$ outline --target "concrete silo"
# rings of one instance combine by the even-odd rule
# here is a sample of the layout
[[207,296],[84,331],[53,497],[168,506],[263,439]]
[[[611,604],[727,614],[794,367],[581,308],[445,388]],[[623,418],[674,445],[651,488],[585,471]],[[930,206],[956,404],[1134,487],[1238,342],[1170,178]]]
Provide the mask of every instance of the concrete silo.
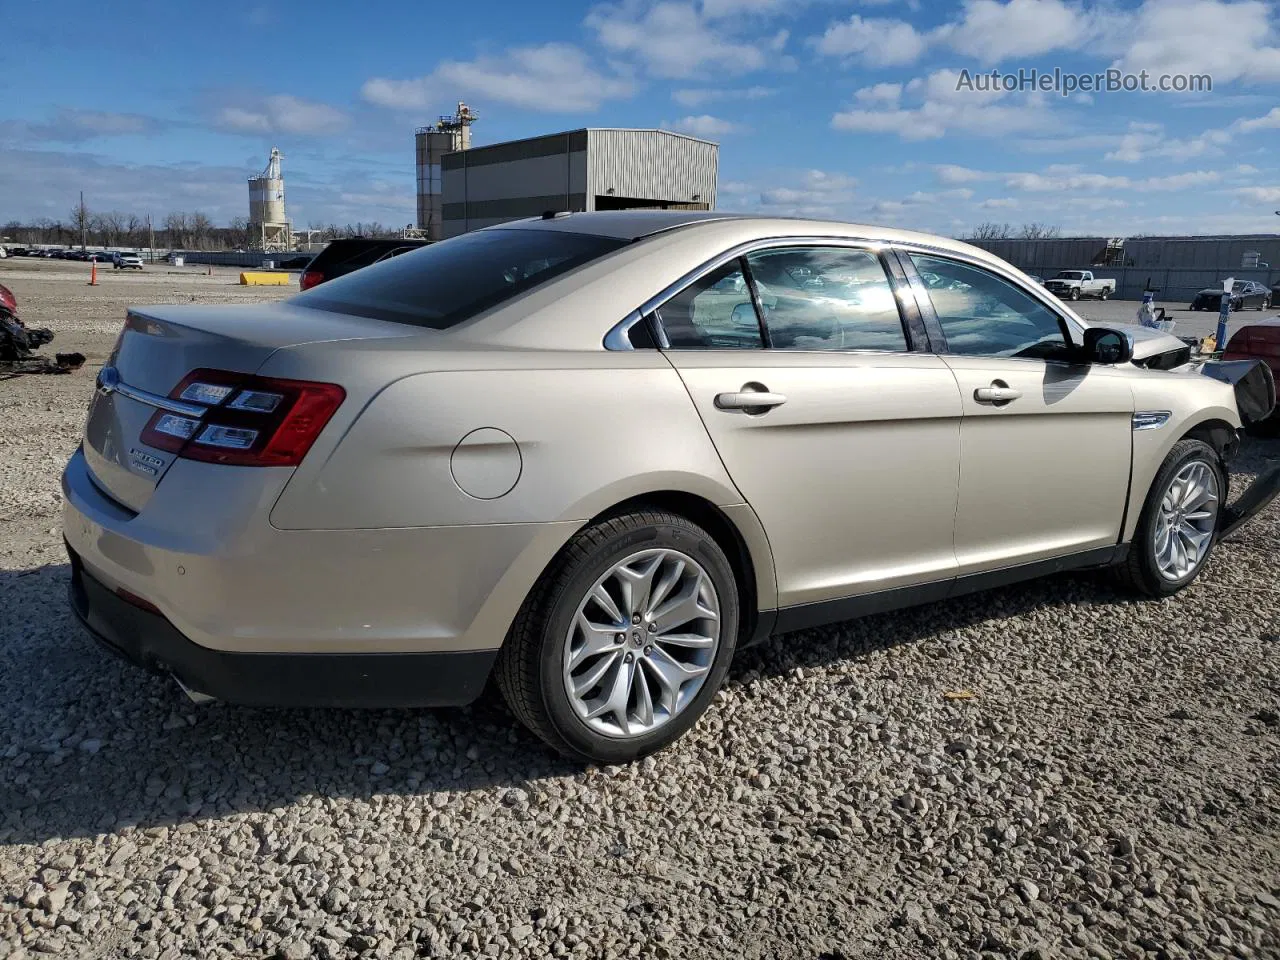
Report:
[[271,252],[287,251],[292,248],[292,225],[286,216],[284,186],[280,162],[283,156],[278,149],[273,147],[267,167],[259,175],[248,180],[249,192],[249,243],[251,248]]

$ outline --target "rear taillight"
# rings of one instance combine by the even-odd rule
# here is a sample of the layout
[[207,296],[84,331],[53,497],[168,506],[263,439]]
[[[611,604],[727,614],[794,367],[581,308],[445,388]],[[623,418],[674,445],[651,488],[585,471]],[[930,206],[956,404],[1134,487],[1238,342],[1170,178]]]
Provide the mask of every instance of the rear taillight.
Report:
[[[297,466],[345,397],[345,390],[334,384],[270,378],[201,368],[187,375],[168,396],[194,406],[190,414],[158,410],[151,418],[140,436],[143,443],[188,459],[239,466]],[[205,409],[197,416],[195,405]]]
[[322,272],[318,270],[305,270],[300,277],[300,289],[304,291],[318,285],[324,281],[324,276]]

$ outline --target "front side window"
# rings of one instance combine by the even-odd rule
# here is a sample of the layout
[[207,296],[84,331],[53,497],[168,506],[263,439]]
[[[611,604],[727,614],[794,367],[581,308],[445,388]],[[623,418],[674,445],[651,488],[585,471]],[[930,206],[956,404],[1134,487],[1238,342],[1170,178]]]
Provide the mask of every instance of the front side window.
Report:
[[524,229],[498,229],[479,231],[421,247],[326,282],[292,298],[297,305],[437,329],[447,329],[577,267],[610,254],[627,243],[620,239],[552,230]]
[[1067,359],[1070,349],[1064,325],[1056,313],[1011,283],[983,269],[955,261],[911,253],[910,258],[927,289],[951,354],[1030,359]]
[[771,348],[777,349],[906,351],[908,347],[894,292],[878,257],[870,252],[837,247],[790,247],[751,253],[745,259],[758,292]]
[[658,311],[658,317],[670,347],[674,349],[760,349],[763,345],[759,323],[740,261],[735,259],[699,279],[663,304]]

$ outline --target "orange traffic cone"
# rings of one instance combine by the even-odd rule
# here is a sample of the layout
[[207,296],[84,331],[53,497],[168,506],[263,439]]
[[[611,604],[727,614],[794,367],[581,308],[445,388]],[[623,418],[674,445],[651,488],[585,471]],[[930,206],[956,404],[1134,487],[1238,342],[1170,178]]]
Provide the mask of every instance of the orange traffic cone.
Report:
[[88,285],[98,285],[96,273],[96,259],[91,262],[91,278]]

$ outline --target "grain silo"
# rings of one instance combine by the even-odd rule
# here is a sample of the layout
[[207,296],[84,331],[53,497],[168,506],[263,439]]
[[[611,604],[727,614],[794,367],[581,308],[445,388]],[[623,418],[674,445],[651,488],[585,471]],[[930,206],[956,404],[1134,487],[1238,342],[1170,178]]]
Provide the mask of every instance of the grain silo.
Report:
[[256,177],[248,179],[249,193],[249,243],[251,248],[271,252],[285,251],[292,249],[292,227],[285,213],[284,183],[280,163],[283,154],[273,146],[267,167]]

